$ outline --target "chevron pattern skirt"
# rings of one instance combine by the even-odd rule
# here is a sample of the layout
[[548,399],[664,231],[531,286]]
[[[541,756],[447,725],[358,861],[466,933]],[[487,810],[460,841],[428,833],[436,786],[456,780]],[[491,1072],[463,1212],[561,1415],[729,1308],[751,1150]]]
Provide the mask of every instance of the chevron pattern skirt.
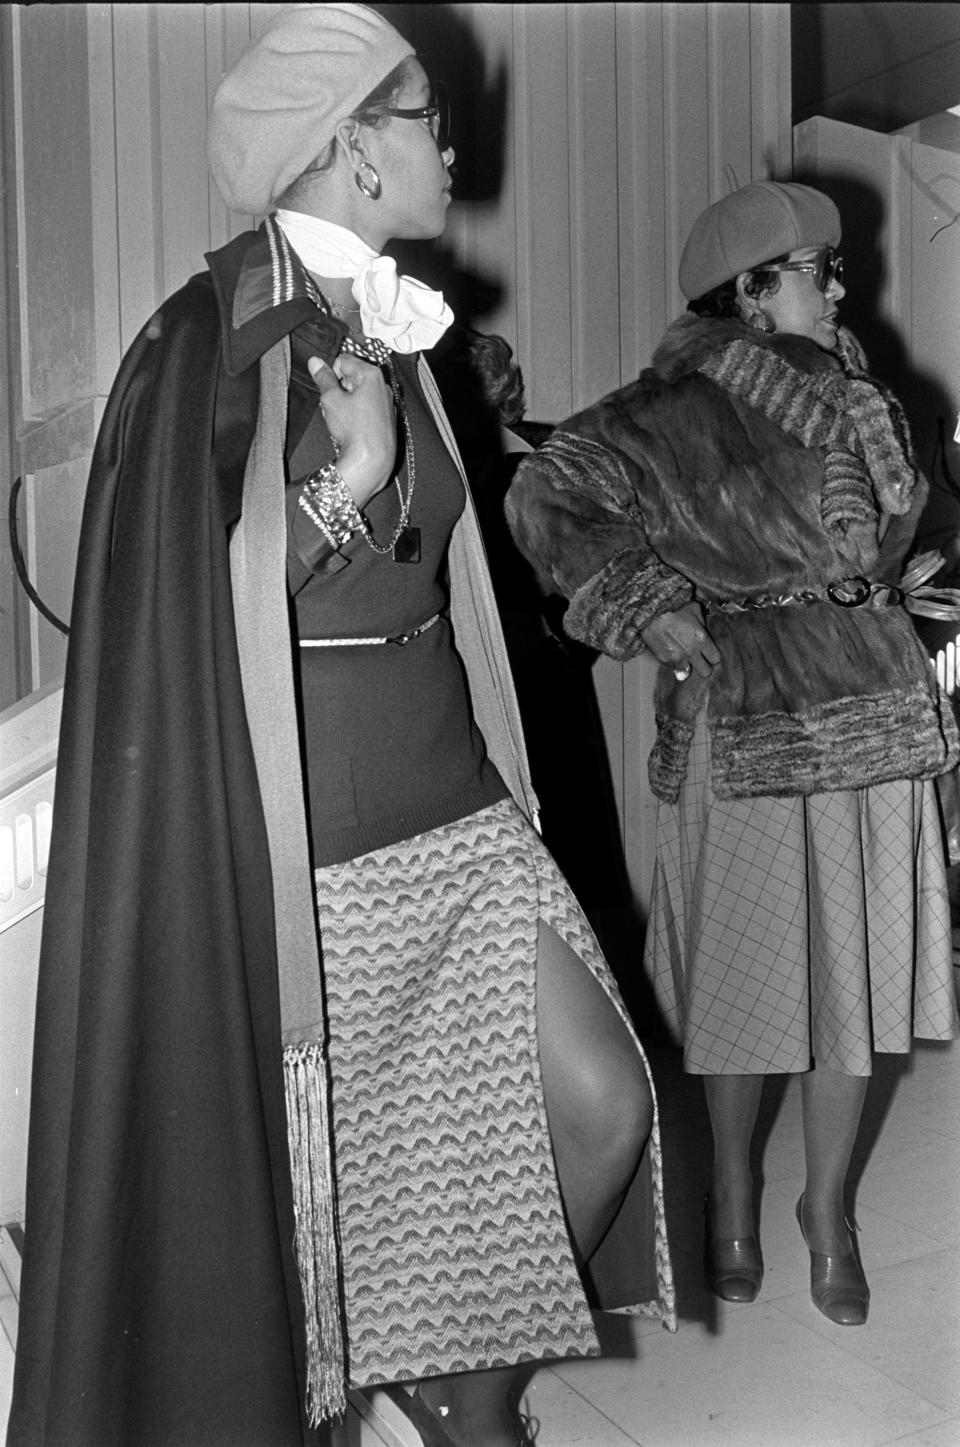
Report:
[[[333,1084],[333,1129],[349,1382],[355,1386],[599,1352],[594,1326],[565,1225],[546,1120],[536,1044],[535,981],[538,923],[541,918],[574,948],[626,1017],[613,980],[586,921],[550,854],[509,799],[456,823],[316,872]],[[663,1216],[659,1129],[656,1124],[644,1161],[653,1196],[647,1250],[657,1260],[655,1297],[635,1308],[671,1320],[673,1301]]]

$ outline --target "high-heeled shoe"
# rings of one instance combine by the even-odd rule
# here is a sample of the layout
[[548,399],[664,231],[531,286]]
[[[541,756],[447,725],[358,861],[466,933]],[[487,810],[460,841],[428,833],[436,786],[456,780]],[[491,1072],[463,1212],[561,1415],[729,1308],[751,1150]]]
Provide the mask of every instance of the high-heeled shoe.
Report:
[[866,1322],[869,1308],[870,1290],[864,1274],[853,1224],[845,1216],[844,1221],[850,1240],[850,1251],[843,1254],[825,1254],[810,1250],[803,1222],[803,1194],[797,1201],[796,1214],[799,1226],[810,1255],[810,1290],[813,1303],[829,1320],[839,1325],[860,1325]]
[[705,1227],[704,1248],[704,1272],[707,1285],[715,1295],[730,1302],[749,1303],[756,1299],[762,1283],[764,1268],[759,1244],[755,1234],[740,1238],[721,1238],[712,1233],[709,1195],[704,1196]]
[[[457,1441],[447,1430],[442,1420],[429,1405],[422,1393],[422,1384],[418,1382],[411,1394],[398,1384],[387,1385],[383,1389],[412,1423],[419,1435],[424,1447],[459,1447]],[[535,1437],[538,1426],[529,1418],[517,1413],[517,1433],[515,1447],[535,1447]]]

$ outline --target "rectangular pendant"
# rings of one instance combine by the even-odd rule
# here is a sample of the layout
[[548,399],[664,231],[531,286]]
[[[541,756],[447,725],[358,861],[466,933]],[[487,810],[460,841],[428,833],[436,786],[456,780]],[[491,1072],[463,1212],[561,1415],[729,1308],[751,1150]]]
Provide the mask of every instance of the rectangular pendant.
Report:
[[417,564],[421,561],[421,537],[419,528],[407,526],[402,531],[397,538],[393,548],[393,558],[396,563]]

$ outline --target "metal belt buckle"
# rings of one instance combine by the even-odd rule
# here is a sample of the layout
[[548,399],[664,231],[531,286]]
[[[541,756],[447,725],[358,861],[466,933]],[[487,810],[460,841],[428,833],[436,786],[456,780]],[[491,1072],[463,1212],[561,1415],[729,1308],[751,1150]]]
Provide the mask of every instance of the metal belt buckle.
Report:
[[441,615],[437,613],[416,627],[405,633],[387,638],[384,641],[401,647],[418,638],[439,621]]
[[839,606],[847,608],[857,607],[867,602],[871,595],[872,585],[866,578],[860,575],[853,575],[828,585],[826,591],[830,600]]

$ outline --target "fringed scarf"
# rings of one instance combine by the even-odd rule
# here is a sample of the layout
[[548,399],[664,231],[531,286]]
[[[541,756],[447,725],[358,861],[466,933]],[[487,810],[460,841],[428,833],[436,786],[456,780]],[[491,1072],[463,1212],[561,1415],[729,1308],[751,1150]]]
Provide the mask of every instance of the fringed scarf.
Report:
[[305,1309],[307,1360],[307,1408],[311,1426],[345,1410],[344,1349],[329,1122],[328,1075],[320,962],[302,785],[285,578],[287,530],[284,502],[284,450],[290,365],[289,339],[284,339],[263,355],[260,365],[260,402],[257,429],[245,472],[242,515],[230,543],[232,590],[243,688],[270,848],[274,900],[289,1147],[296,1226],[296,1250]]
[[876,553],[878,524],[888,515],[903,515],[910,511],[919,480],[904,414],[894,395],[865,372],[863,355],[851,334],[840,328],[837,351],[843,370],[828,369],[811,373],[798,370],[769,346],[746,337],[727,343],[698,367],[701,372],[734,396],[758,410],[804,446],[824,448],[824,476],[821,497],[821,519],[825,529],[839,547],[858,554],[864,564]]

